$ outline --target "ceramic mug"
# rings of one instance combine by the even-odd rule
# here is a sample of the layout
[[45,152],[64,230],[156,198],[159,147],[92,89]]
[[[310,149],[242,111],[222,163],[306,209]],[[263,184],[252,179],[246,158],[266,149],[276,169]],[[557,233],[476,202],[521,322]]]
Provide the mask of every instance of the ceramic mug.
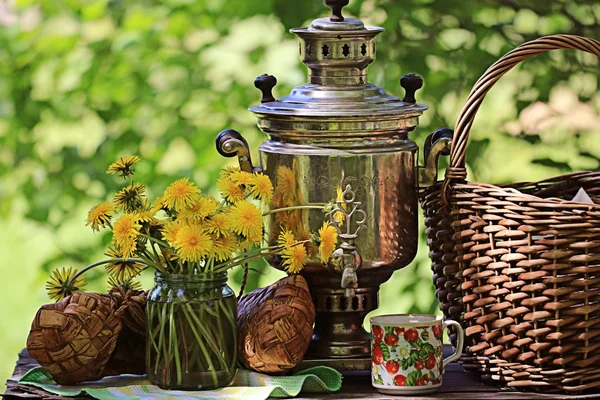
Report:
[[[455,320],[444,320],[440,316],[420,314],[398,314],[396,315],[383,315],[370,318],[371,328],[371,352],[372,358],[371,367],[372,384],[380,393],[401,395],[406,394],[415,394],[432,392],[441,386],[444,369],[447,364],[460,358],[463,349],[464,337],[464,332],[462,328]],[[457,334],[457,347],[454,354],[444,359],[442,355],[443,345],[442,341],[443,329],[449,326],[453,326]]]

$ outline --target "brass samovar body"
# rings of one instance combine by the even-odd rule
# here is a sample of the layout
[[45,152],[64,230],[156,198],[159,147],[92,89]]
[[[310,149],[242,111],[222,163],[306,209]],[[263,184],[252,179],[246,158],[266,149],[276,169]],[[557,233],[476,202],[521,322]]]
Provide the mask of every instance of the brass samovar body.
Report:
[[[334,201],[347,209],[354,207],[361,210],[359,217],[350,215],[340,228],[348,233],[342,240],[337,259],[325,264],[314,253],[301,273],[308,281],[317,313],[312,342],[305,359],[343,369],[369,369],[370,338],[362,325],[366,314],[377,308],[379,286],[390,278],[393,272],[408,265],[416,255],[418,238],[418,182],[428,183],[435,180],[437,156],[448,149],[448,132],[432,133],[426,145],[427,168],[417,167],[418,146],[408,138],[426,107],[415,102],[415,93],[422,85],[422,79],[411,73],[400,79],[406,94],[403,99],[386,94],[382,88],[367,82],[367,67],[375,58],[375,36],[384,30],[377,27],[367,27],[358,19],[342,17],[341,10],[349,1],[327,0],[333,12],[331,17],[317,19],[307,28],[291,29],[300,39],[299,51],[301,60],[309,67],[309,83],[296,87],[290,95],[277,99],[271,94],[277,80],[268,74],[258,77],[254,84],[263,92],[261,104],[249,108],[258,119],[258,127],[271,137],[259,147],[260,167],[253,167],[246,141],[234,130],[225,130],[217,138],[217,149],[225,156],[237,156],[244,171],[260,170],[271,178],[274,186],[273,208],[290,207],[290,211],[268,215],[266,234],[269,244],[276,244],[281,229],[288,228],[300,239],[318,230],[329,217],[320,208],[296,210],[293,206],[322,205]],[[275,268],[280,268],[281,259],[268,260]]]

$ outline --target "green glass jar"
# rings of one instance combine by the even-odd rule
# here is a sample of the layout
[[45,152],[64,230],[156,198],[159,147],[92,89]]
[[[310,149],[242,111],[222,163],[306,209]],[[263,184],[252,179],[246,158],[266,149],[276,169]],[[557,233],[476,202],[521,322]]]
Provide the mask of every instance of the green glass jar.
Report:
[[191,275],[165,274],[157,272],[155,276],[155,285],[148,295],[147,310],[146,366],[148,378],[152,383],[164,389],[193,390],[212,389],[229,385],[236,371],[237,355],[237,301],[233,291],[227,284],[227,272]]

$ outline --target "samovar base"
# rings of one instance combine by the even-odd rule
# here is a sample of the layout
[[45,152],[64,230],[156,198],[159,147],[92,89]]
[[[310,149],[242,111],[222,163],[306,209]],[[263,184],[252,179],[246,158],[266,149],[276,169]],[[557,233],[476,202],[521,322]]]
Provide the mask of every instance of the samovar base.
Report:
[[[312,340],[306,355],[305,360],[329,360],[340,368],[333,367],[337,369],[353,366],[352,370],[368,368],[367,363],[361,360],[370,360],[370,335],[363,327],[364,319],[369,312],[377,308],[379,287],[357,288],[354,297],[345,297],[345,289],[334,289],[316,288],[312,291],[316,312],[315,323]],[[356,368],[358,364],[362,368]]]

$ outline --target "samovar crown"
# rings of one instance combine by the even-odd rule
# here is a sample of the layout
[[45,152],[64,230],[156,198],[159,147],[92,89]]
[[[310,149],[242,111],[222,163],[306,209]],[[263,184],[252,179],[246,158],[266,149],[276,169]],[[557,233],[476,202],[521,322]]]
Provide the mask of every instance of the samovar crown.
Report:
[[297,143],[317,142],[332,148],[344,147],[355,141],[362,141],[366,136],[374,139],[404,136],[418,125],[418,118],[428,107],[416,102],[415,93],[423,84],[423,80],[415,74],[404,75],[401,85],[406,91],[403,99],[386,93],[381,87],[368,82],[368,67],[376,59],[376,36],[385,30],[380,27],[368,27],[359,19],[342,15],[342,10],[350,0],[325,0],[332,11],[331,16],[316,19],[307,27],[290,29],[299,39],[299,55],[301,60],[309,69],[308,82],[293,89],[289,95],[276,99],[271,92],[277,80],[272,75],[262,75],[256,79],[255,84],[262,92],[261,104],[249,108],[257,116],[259,128],[270,135],[275,141]]

